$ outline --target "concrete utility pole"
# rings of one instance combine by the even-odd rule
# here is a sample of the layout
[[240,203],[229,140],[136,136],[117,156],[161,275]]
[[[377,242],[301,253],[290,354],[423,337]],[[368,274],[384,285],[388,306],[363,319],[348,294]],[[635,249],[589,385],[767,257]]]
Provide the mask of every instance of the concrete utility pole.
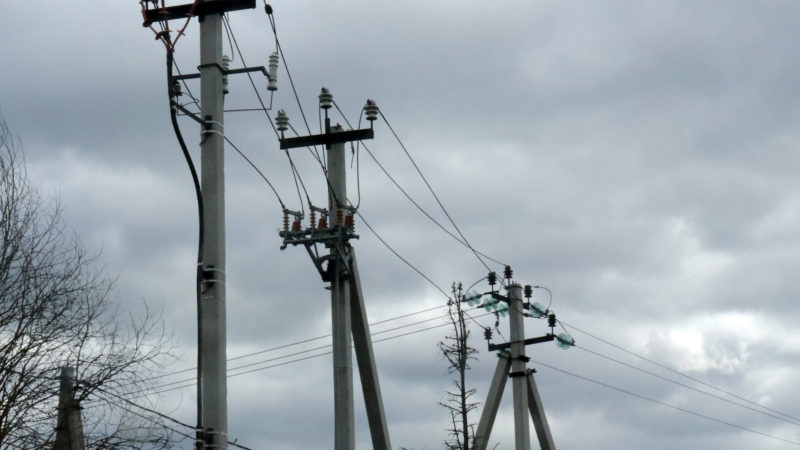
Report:
[[84,438],[79,404],[74,395],[75,380],[74,378],[75,370],[71,367],[62,367],[60,377],[60,391],[58,409],[58,414],[54,450],[84,450]]
[[[352,364],[350,288],[347,279],[347,261],[338,256],[339,248],[331,247],[330,254],[332,267],[331,294],[334,374],[335,449],[354,449],[354,418]],[[327,156],[329,188],[329,213],[331,218],[341,218],[347,212],[343,210],[346,200],[346,173],[345,148],[343,142],[330,145]],[[331,128],[331,133],[340,133],[344,130],[338,125]]]
[[204,232],[201,295],[198,314],[199,337],[198,370],[199,423],[201,427],[202,448],[227,449],[226,309],[225,286],[225,230],[224,185],[224,110],[222,40],[222,14],[218,13],[203,16],[200,20],[200,56],[201,116],[204,123],[201,144],[201,182],[203,198],[203,220]]
[[[495,302],[502,301],[508,304],[511,338],[511,342],[499,344],[489,344],[489,351],[498,351],[498,362],[475,435],[474,448],[478,450],[486,450],[507,379],[513,378],[513,404],[515,423],[515,450],[530,450],[530,437],[528,414],[530,414],[536,430],[539,443],[542,450],[555,450],[555,445],[551,435],[543,406],[533,376],[534,370],[525,367],[529,359],[525,354],[525,345],[552,341],[557,338],[551,333],[541,337],[525,339],[523,309],[529,306],[523,304],[522,287],[514,282],[506,287],[509,296],[503,296],[495,292],[490,293]],[[507,277],[510,281],[510,268],[506,267]],[[555,322],[555,315],[551,315],[551,321]]]
[[513,400],[513,404],[515,423],[515,446],[517,450],[530,450],[530,436],[528,420],[528,414],[526,364],[527,358],[525,354],[523,313],[522,288],[519,284],[510,284],[508,288],[509,300],[509,313],[511,348],[511,360]]
[[[344,144],[350,141],[373,138],[373,129],[344,130],[338,125],[331,127],[327,112],[332,104],[332,95],[323,87],[319,105],[325,110],[325,130],[324,134],[280,139],[280,146],[283,150],[314,145],[324,145],[327,149],[328,210],[312,207],[311,227],[301,229],[302,213],[286,210],[284,229],[280,234],[284,239],[283,250],[288,245],[304,245],[324,281],[330,282],[332,313],[335,430],[334,445],[335,450],[352,450],[355,446],[352,351],[354,346],[372,441],[373,449],[390,450],[391,446],[386,421],[367,317],[355,253],[348,240],[359,237],[353,233],[353,215],[355,211],[348,203],[346,192],[346,161]],[[277,129],[282,132],[288,130],[288,117],[280,110],[276,118]],[[373,101],[368,101],[365,109],[367,120],[374,121],[379,111]],[[315,247],[322,242],[329,250],[329,255],[319,256]],[[313,217],[316,212],[324,214],[317,227]],[[288,214],[295,215],[295,221],[289,229]]]

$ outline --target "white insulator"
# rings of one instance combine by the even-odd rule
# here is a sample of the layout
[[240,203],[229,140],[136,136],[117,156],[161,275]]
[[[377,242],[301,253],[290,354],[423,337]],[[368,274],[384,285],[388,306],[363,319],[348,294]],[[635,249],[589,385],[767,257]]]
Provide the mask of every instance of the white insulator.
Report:
[[279,131],[284,131],[288,130],[289,119],[284,110],[278,110],[275,121]]
[[268,90],[273,91],[277,90],[277,77],[278,69],[279,57],[277,52],[273,52],[269,58],[269,73]]
[[[226,55],[222,55],[222,67],[224,71],[228,71],[230,66],[231,59]],[[228,77],[227,73],[223,72],[223,94],[229,94],[228,81]]]
[[327,88],[323,87],[319,96],[319,104],[322,109],[328,109],[332,107],[333,97]]
[[379,113],[379,109],[374,100],[368,99],[364,107],[365,114],[367,121],[375,121],[377,118]]

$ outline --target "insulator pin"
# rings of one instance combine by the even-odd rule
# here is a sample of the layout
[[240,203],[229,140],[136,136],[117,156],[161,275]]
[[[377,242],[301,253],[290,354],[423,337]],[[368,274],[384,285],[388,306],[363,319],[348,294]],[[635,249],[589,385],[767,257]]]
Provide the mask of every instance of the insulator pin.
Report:
[[277,75],[278,69],[279,57],[277,52],[273,52],[269,58],[269,78],[268,85],[267,89],[271,91],[277,91]]

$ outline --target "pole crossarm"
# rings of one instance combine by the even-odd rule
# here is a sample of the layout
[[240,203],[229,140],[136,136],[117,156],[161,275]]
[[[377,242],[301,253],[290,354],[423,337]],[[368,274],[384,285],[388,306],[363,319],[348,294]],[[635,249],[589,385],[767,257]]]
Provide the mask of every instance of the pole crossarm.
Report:
[[183,19],[194,16],[203,16],[211,14],[220,14],[231,11],[247,9],[254,9],[256,4],[255,0],[208,0],[195,4],[189,4],[179,5],[163,8],[156,8],[145,11],[144,16],[143,27],[149,27],[155,22]]
[[[225,69],[218,64],[212,63],[213,64],[199,66],[198,70],[208,66],[213,66],[218,67],[221,72],[226,75],[256,72],[262,72],[266,76],[268,80],[271,80],[267,69],[263,66],[258,66],[235,69]],[[190,74],[174,75],[170,77],[170,83],[180,80],[184,80],[200,78],[201,74],[199,73],[192,73]]]
[[[526,339],[522,341],[526,346],[528,345],[549,342],[555,340],[555,335],[548,333],[547,335],[539,337],[531,338]],[[518,342],[516,341],[512,342],[509,342],[497,344],[488,343],[488,351],[495,351],[502,350],[510,348],[513,343]]]
[[374,138],[374,131],[371,129],[360,129],[356,130],[349,130],[336,133],[327,133],[289,138],[280,139],[280,149],[284,150],[293,148],[342,143],[358,140],[370,139]]

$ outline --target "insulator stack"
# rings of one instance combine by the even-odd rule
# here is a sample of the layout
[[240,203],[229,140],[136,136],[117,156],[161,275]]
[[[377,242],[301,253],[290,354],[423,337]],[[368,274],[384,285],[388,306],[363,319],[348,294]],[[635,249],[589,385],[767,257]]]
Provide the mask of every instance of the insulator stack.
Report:
[[[223,55],[222,60],[222,67],[224,71],[228,71],[230,66],[231,59],[227,55]],[[226,72],[223,72],[223,94],[229,94],[228,80],[228,76]]]
[[288,213],[284,213],[283,218],[283,227],[284,231],[289,231],[289,220]]
[[319,223],[319,227],[320,229],[324,229],[328,228],[327,217],[328,216],[322,216],[320,219]]
[[493,287],[494,286],[496,285],[497,280],[497,276],[495,272],[491,271],[492,272],[489,272],[487,276],[488,284]]
[[364,108],[365,116],[367,121],[374,122],[377,118],[379,113],[379,109],[374,100],[368,99]]
[[484,337],[487,341],[492,339],[492,332],[491,328],[487,327],[485,327],[484,330]]
[[301,223],[302,222],[298,219],[297,219],[293,221],[292,226],[292,231],[300,231],[302,226]]
[[345,226],[350,228],[354,228],[354,218],[352,214],[349,214],[345,216],[345,220],[344,222]]
[[320,108],[327,110],[332,107],[333,100],[333,96],[327,88],[323,87],[319,96],[319,102]]
[[289,126],[289,119],[284,110],[278,110],[275,120],[277,127],[278,131],[284,131],[288,130]]
[[271,91],[277,91],[277,77],[279,58],[278,54],[279,53],[275,52],[270,55],[269,60],[269,78],[268,85],[267,89]]
[[548,325],[549,327],[554,328],[556,325],[556,316],[554,313],[550,313],[548,316]]
[[182,95],[182,89],[181,85],[179,81],[175,80],[172,85],[172,94],[175,98]]
[[339,209],[336,212],[336,224],[338,225],[342,225],[344,220],[344,214],[343,210]]
[[513,275],[513,271],[510,265],[506,265],[504,269],[504,278],[508,279],[506,280],[511,280],[511,279]]
[[530,299],[532,296],[532,289],[531,285],[525,285],[524,288],[524,297],[528,299]]
[[315,229],[316,227],[316,211],[315,211],[312,209],[310,213],[310,227],[311,229]]

